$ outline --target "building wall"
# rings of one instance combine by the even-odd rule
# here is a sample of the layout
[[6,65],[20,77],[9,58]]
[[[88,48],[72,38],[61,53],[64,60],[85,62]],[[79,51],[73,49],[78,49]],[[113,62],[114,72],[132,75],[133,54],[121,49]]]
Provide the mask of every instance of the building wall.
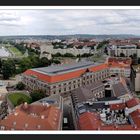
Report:
[[136,73],[135,84],[135,91],[138,92],[140,91],[140,73]]
[[115,54],[116,56],[120,56],[121,53],[124,53],[125,55],[125,56],[129,57],[130,55],[137,54],[137,49],[115,49]]
[[52,83],[46,82],[41,81],[36,78],[32,77],[33,76],[23,74],[22,79],[23,83],[26,85],[27,89],[33,90],[38,89],[42,89],[47,92],[45,93],[48,94],[60,94],[68,92],[73,90],[83,85],[87,85],[104,79],[108,77],[109,77],[109,72],[108,68],[95,72],[85,72],[78,77],[73,78],[68,80],[61,81]]
[[117,67],[113,68],[110,68],[110,74],[116,74],[116,73],[121,76],[130,77],[131,69],[129,68],[122,68]]
[[54,49],[54,46],[50,43],[44,43],[46,44],[42,44],[40,47],[41,51],[41,55],[43,52],[49,52],[47,53],[54,54],[58,53],[62,54],[71,53],[76,56],[77,55],[81,54],[79,55],[81,55],[85,53],[91,53],[91,49],[86,47],[82,49],[72,48],[60,49],[62,48]]

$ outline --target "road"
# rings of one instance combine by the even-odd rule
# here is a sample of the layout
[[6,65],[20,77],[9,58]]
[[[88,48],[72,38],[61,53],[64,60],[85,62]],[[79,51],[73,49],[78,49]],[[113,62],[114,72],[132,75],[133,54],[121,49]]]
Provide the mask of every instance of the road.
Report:
[[64,106],[63,119],[65,116],[68,120],[68,124],[65,128],[63,124],[63,130],[74,130],[73,120],[71,110],[71,100],[70,102],[71,98],[70,97],[66,97],[65,99],[64,97]]

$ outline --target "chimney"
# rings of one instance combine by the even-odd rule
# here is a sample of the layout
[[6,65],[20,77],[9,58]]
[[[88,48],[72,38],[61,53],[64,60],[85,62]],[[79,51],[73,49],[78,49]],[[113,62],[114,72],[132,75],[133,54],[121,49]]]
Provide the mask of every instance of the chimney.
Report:
[[28,109],[28,105],[26,101],[23,105],[24,110],[25,109]]
[[45,116],[43,115],[41,115],[41,119],[45,119]]

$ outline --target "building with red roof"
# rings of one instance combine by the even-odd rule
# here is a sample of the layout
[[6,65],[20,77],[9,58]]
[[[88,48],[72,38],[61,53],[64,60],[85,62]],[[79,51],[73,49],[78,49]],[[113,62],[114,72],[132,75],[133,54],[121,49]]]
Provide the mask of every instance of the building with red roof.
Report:
[[137,98],[134,98],[130,99],[130,100],[126,102],[127,107],[130,108],[135,106],[139,104],[140,102],[140,100]]
[[130,99],[128,102],[124,103],[115,103],[115,102],[109,105],[105,111],[102,111],[105,109],[103,109],[99,111],[96,108],[96,111],[90,110],[86,110],[80,114],[79,113],[78,122],[78,129],[83,130],[140,130],[140,108],[138,109],[132,110],[134,111],[126,115],[125,110],[128,109],[127,106],[129,104],[131,104],[132,100],[134,103],[134,99]]
[[27,88],[32,90],[37,89],[41,89],[45,90],[47,94],[60,94],[68,92],[79,87],[83,85],[88,85],[89,83],[93,83],[104,79],[108,77],[109,77],[109,70],[107,64],[103,63],[83,62],[77,62],[79,63],[68,64],[58,65],[40,68],[30,69],[24,72],[22,76],[22,80],[24,84],[25,84]]
[[131,66],[130,68],[132,61],[132,59],[130,58],[116,57],[110,57],[107,59],[107,63],[110,70],[110,74],[112,75],[113,74],[118,74],[119,76],[130,77],[131,70]]
[[59,109],[59,108],[52,105],[34,104],[30,104],[24,103],[16,108],[8,115],[4,119],[0,121],[0,129],[3,130],[61,130],[62,128],[62,110]]

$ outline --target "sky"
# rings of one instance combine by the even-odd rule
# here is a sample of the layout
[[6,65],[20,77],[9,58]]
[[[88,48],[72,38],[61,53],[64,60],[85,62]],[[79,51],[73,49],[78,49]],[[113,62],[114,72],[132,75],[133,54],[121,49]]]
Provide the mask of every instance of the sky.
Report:
[[96,9],[98,10],[74,10],[66,9],[68,10],[56,9],[58,10],[50,9],[45,10],[41,9],[43,10],[0,10],[0,36],[15,35],[56,35],[77,34],[129,34],[140,35],[140,10],[116,10],[118,9],[110,10],[105,10],[107,9],[102,10]]

